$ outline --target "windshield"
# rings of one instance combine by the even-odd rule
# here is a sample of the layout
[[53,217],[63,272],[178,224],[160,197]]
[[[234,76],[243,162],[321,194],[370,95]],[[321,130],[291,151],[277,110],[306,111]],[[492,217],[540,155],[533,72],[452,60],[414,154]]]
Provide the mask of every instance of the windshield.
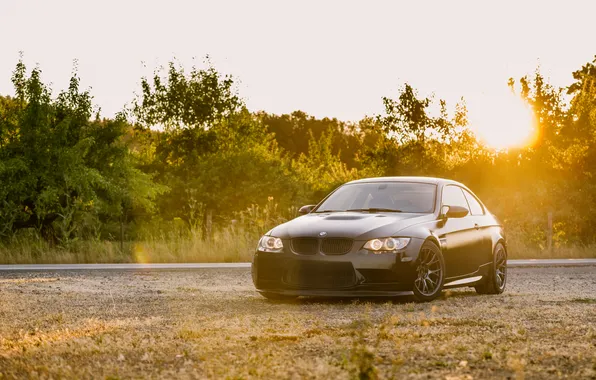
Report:
[[434,211],[436,185],[423,183],[393,182],[376,182],[372,183],[362,183],[348,184],[339,188],[326,199],[322,203],[314,212],[360,211],[385,212],[430,213]]

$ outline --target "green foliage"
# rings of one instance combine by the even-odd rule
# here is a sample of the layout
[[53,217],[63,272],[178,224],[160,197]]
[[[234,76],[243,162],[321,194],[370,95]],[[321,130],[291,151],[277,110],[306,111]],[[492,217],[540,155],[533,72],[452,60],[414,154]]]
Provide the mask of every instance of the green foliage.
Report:
[[214,239],[240,241],[231,257],[245,257],[260,234],[277,224],[294,217],[298,206],[319,201],[330,191],[344,182],[363,177],[399,175],[421,175],[453,178],[469,185],[505,224],[516,247],[539,252],[545,248],[546,212],[554,212],[554,244],[561,252],[571,246],[595,244],[596,175],[596,59],[573,73],[574,81],[566,90],[549,85],[540,72],[509,82],[512,91],[516,88],[535,113],[536,140],[527,147],[495,151],[481,144],[470,130],[464,99],[453,107],[444,101],[420,96],[414,88],[406,83],[393,98],[383,97],[384,112],[352,124],[332,118],[318,119],[298,110],[286,116],[249,112],[236,92],[234,78],[220,74],[208,61],[205,70],[194,67],[188,72],[174,62],[141,80],[141,90],[130,109],[110,120],[95,116],[91,94],[79,89],[79,78],[74,73],[68,89],[54,97],[41,80],[39,68],[28,72],[20,61],[13,74],[15,97],[0,96],[0,235],[4,243],[27,236],[45,236],[45,244],[59,243],[61,247],[76,247],[89,240],[114,239],[123,227],[126,238],[150,241],[157,253],[168,249],[179,252],[196,247],[205,252],[217,246]]
[[300,180],[312,193],[311,199],[321,199],[328,193],[335,188],[344,183],[358,178],[358,173],[356,169],[348,169],[346,164],[342,162],[339,154],[335,155],[332,151],[335,132],[331,129],[324,133],[317,140],[311,130],[310,136],[308,154],[302,153],[293,163],[293,168],[297,174]]
[[301,111],[295,111],[290,114],[276,115],[261,112],[257,114],[267,130],[275,135],[275,139],[280,147],[292,158],[296,158],[303,154],[308,155],[312,138],[318,140],[325,134],[331,134],[331,153],[338,155],[348,168],[357,167],[356,154],[361,148],[363,142],[357,125],[328,118],[318,119]]
[[384,96],[385,114],[377,116],[376,123],[368,123],[367,128],[369,133],[379,137],[374,145],[365,145],[362,150],[361,160],[363,167],[370,167],[380,175],[410,175],[447,176],[459,166],[478,154],[479,146],[467,126],[467,110],[464,103],[457,104],[452,117],[449,114],[446,102],[439,100],[440,109],[438,115],[433,116],[431,110],[434,102],[429,98],[419,99],[415,90],[406,83],[395,100]]
[[594,61],[585,65],[579,70],[573,73],[575,81],[568,89],[568,93],[573,95],[568,113],[560,133],[557,158],[557,165],[561,170],[562,176],[557,188],[560,195],[565,201],[564,215],[566,222],[567,235],[571,238],[581,237],[585,241],[585,236],[591,236],[596,228],[596,222],[593,216],[596,212],[596,56]]
[[233,92],[233,80],[229,77],[222,78],[213,67],[203,70],[193,68],[188,76],[172,62],[165,78],[157,71],[151,85],[143,78],[143,93],[135,102],[132,113],[137,117],[139,127],[144,127],[152,148],[146,150],[146,169],[156,174],[156,179],[172,190],[160,199],[160,213],[167,218],[180,217],[192,227],[201,226],[207,228],[209,215],[215,215],[216,223],[226,223],[237,211],[245,209],[253,204],[263,203],[269,195],[279,199],[293,199],[298,192],[297,184],[289,170],[289,161],[283,158],[275,140],[262,124],[260,119],[246,110],[242,102]]
[[168,68],[166,77],[162,77],[161,69],[155,72],[151,82],[146,78],[141,79],[142,95],[134,101],[133,111],[139,122],[147,126],[162,126],[165,130],[186,129],[207,129],[220,120],[236,112],[243,107],[242,102],[234,92],[233,87],[234,82],[231,77],[222,77],[211,64],[206,70],[194,68],[185,76],[184,68],[177,66],[174,62],[170,62]]
[[127,127],[125,120],[119,117],[114,120],[92,120],[92,98],[88,91],[79,91],[79,79],[75,74],[71,77],[69,88],[52,100],[50,90],[40,79],[41,71],[35,68],[28,77],[25,65],[19,61],[13,74],[16,98],[1,98],[0,105],[0,194],[2,201],[0,208],[0,233],[4,237],[10,237],[15,231],[25,228],[35,228],[48,239],[66,244],[81,237],[97,236],[102,223],[110,219],[119,218],[125,208],[139,207],[148,210],[152,208],[154,199],[161,191],[161,187],[154,186],[149,175],[142,172],[134,167],[133,160],[121,138]]

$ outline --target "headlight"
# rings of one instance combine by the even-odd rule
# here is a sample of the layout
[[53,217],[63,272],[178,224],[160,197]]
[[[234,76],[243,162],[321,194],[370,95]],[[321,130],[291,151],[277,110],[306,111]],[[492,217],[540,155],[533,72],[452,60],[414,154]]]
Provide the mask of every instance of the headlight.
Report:
[[374,252],[379,252],[394,251],[402,249],[406,247],[410,241],[410,238],[382,238],[370,240],[365,244],[363,248]]
[[282,250],[283,248],[283,244],[281,239],[276,237],[268,236],[263,236],[260,240],[257,247],[259,251],[272,252],[278,252]]

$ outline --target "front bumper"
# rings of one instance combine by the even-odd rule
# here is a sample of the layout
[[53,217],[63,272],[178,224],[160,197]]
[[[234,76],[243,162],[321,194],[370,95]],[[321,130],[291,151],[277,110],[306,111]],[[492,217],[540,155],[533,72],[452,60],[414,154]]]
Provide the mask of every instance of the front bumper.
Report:
[[355,241],[352,250],[343,255],[326,255],[320,252],[313,255],[303,255],[293,252],[288,241],[284,241],[284,252],[256,252],[252,264],[252,277],[257,291],[287,295],[308,296],[392,296],[401,295],[411,290],[415,276],[414,263],[424,240],[413,238],[405,249],[398,252],[375,254],[363,249],[364,242]]

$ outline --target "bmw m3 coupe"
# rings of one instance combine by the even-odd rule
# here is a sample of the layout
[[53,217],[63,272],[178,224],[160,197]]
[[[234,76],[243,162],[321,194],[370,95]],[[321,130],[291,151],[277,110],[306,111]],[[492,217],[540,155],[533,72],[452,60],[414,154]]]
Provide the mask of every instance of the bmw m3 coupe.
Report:
[[446,179],[419,177],[384,177],[356,180],[340,186],[318,204],[305,206],[300,209],[300,216],[268,231],[259,241],[252,265],[252,278],[258,292],[269,299],[284,299],[302,296],[388,296],[413,294],[418,301],[430,301],[439,296],[443,289],[467,286],[474,287],[479,294],[499,294],[504,291],[507,279],[507,248],[503,227],[471,190],[460,183]]

